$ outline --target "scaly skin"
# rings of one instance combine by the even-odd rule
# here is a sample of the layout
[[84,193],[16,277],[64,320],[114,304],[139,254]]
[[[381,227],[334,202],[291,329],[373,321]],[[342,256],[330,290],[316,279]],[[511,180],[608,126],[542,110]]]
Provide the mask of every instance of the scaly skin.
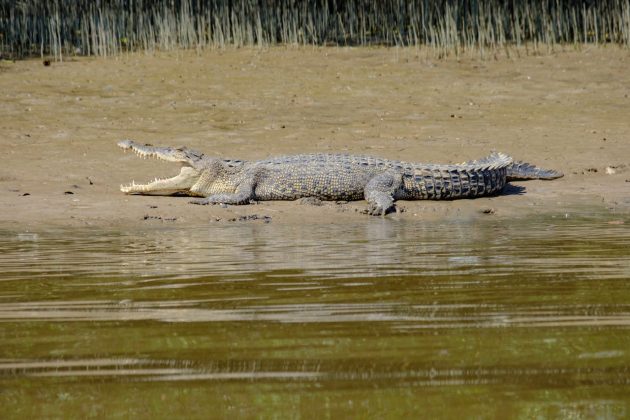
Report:
[[510,179],[553,179],[563,176],[559,172],[540,169],[522,162],[513,163],[512,158],[502,153],[494,153],[483,159],[456,165],[444,165],[411,163],[366,156],[335,154],[311,154],[273,157],[269,159],[251,162],[236,160],[214,158],[187,148],[157,147],[139,144],[129,140],[122,140],[117,145],[125,150],[132,150],[140,156],[181,163],[182,167],[179,175],[171,178],[157,179],[150,183],[121,186],[121,191],[130,194],[161,195],[186,195],[206,198],[192,202],[196,204],[247,204],[253,200],[293,200],[305,197],[314,197],[324,200],[358,200],[365,199],[368,203],[368,214],[383,215],[395,210],[394,201],[398,200],[471,198],[498,194]]

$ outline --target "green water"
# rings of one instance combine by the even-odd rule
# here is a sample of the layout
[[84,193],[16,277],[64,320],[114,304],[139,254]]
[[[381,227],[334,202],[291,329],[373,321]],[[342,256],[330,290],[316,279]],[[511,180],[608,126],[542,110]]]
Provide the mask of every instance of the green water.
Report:
[[184,228],[166,224],[136,231],[81,230],[0,231],[0,418],[51,417],[171,418],[178,416],[213,418],[398,418],[402,417],[517,418],[626,418],[630,416],[630,226],[593,218],[572,219],[502,220],[490,217],[482,222],[415,223],[390,219],[358,217],[356,223],[301,225],[248,221]]

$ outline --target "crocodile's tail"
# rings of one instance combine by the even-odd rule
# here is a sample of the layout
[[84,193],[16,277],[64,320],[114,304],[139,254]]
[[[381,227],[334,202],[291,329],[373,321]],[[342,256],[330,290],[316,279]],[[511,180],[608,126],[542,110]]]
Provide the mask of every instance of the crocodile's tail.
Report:
[[563,177],[563,173],[553,170],[543,169],[522,161],[516,161],[507,167],[507,181],[518,180],[530,180],[534,179],[549,180],[555,179]]

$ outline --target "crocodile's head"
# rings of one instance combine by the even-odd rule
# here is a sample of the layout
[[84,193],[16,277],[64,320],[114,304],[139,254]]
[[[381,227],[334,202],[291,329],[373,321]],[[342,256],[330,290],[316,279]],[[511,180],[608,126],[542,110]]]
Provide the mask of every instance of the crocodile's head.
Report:
[[191,189],[200,179],[204,168],[202,164],[205,156],[201,153],[184,147],[179,148],[167,147],[156,147],[148,144],[144,145],[139,144],[131,140],[123,140],[118,142],[118,146],[126,151],[130,150],[134,152],[139,156],[143,158],[155,158],[161,160],[180,163],[181,169],[179,174],[170,178],[156,178],[151,182],[144,184],[136,184],[134,180],[130,185],[121,185],[121,191],[128,194],[159,195],[191,195]]

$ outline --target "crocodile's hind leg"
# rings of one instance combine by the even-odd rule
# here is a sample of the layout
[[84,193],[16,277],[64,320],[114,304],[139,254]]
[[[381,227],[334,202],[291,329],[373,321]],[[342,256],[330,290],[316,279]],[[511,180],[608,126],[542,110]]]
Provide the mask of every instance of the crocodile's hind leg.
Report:
[[383,215],[395,211],[394,198],[394,194],[402,185],[402,178],[401,174],[394,172],[386,172],[377,175],[370,179],[364,190],[364,196],[368,204],[368,214],[373,215]]

